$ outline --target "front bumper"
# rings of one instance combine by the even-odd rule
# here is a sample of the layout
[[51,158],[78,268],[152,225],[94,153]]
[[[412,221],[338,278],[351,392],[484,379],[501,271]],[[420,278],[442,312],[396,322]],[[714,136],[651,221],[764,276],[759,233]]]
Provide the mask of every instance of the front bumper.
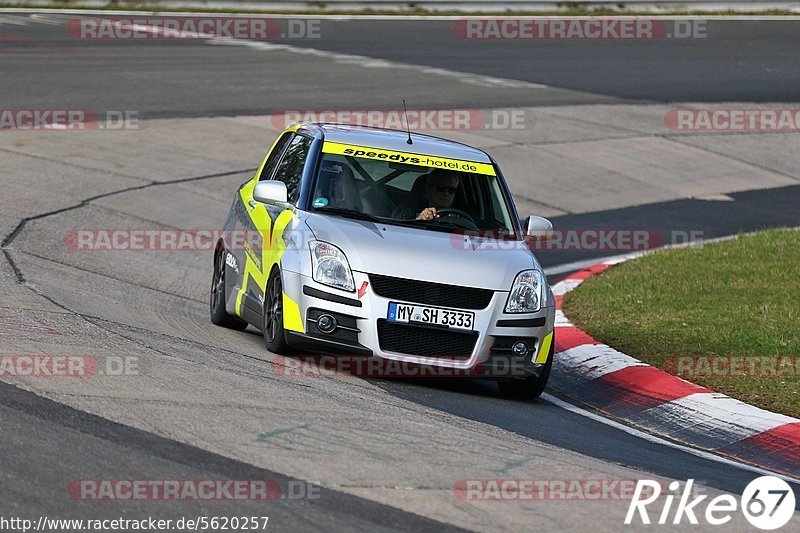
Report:
[[[476,313],[473,333],[458,333],[451,330],[421,325],[390,325],[404,330],[392,333],[415,340],[417,348],[414,354],[387,349],[387,317],[390,302],[413,303],[379,296],[372,289],[367,273],[353,271],[355,286],[360,289],[366,281],[366,288],[361,297],[356,293],[348,293],[317,283],[309,277],[293,272],[283,271],[284,289],[287,295],[297,303],[304,327],[303,332],[289,332],[289,340],[294,349],[322,352],[339,356],[374,357],[410,365],[418,365],[462,371],[467,375],[501,378],[521,378],[542,373],[548,355],[546,352],[551,342],[555,319],[555,307],[552,301],[534,314],[508,314],[503,311],[509,291],[495,291],[486,309],[459,309]],[[432,356],[418,350],[428,342],[450,343],[464,340],[460,335],[476,337],[474,342],[463,342],[471,349],[455,356]],[[346,329],[332,334],[324,334],[315,326],[320,310],[334,314]],[[509,348],[515,341],[523,341],[529,346],[528,354],[516,357]],[[437,305],[421,304],[432,307]]]

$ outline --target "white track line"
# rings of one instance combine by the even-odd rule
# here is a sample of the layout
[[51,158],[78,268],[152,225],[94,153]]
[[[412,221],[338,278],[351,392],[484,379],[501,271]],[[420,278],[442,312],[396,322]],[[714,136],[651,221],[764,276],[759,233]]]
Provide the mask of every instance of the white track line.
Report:
[[713,453],[675,443],[623,424],[586,410],[544,392],[540,398],[566,410],[619,430],[652,443],[676,449],[704,459],[735,467],[762,475],[776,476],[793,483],[800,484],[800,479],[796,479],[789,476],[735,461]]
[[29,18],[34,22],[42,24],[53,25],[62,25],[66,24],[70,20],[67,18],[62,16],[60,17],[50,17],[45,14],[38,14],[34,13],[29,15]]
[[22,26],[25,26],[29,24],[28,18],[20,15],[21,16],[0,16],[0,25],[6,24]]
[[[463,83],[483,87],[503,89],[509,88],[518,89],[544,89],[549,87],[542,84],[456,71],[423,65],[410,64],[366,56],[326,51],[310,48],[253,40],[226,38],[208,34],[183,31],[182,35],[189,39],[199,39],[210,45],[247,47],[256,50],[270,52],[285,52],[331,60],[336,63],[356,66],[371,69],[378,69],[394,71],[399,70],[411,70],[426,74],[452,78]],[[123,28],[146,32],[158,35],[165,33],[163,27],[144,24],[118,24]]]
[[426,74],[434,75],[456,79],[461,82],[482,87],[496,88],[527,89],[544,89],[549,87],[542,84],[456,71],[434,67],[400,62],[367,56],[326,51],[312,48],[250,40],[212,38],[206,41],[210,45],[240,46],[263,51],[281,51],[331,60],[336,63],[376,69],[391,70],[411,70]]

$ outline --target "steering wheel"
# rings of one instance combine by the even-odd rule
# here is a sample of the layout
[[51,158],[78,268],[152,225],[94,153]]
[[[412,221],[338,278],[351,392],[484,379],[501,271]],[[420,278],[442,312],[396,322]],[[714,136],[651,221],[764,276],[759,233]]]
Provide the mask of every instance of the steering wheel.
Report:
[[436,210],[437,215],[441,218],[447,218],[446,222],[452,223],[466,229],[472,229],[476,230],[479,229],[473,217],[468,213],[460,209],[454,208],[445,208]]

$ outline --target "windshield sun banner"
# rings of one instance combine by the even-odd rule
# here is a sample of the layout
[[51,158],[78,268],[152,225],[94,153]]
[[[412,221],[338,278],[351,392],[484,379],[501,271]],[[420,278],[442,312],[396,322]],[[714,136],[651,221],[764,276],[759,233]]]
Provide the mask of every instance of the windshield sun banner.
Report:
[[404,152],[325,141],[322,151],[325,153],[379,160],[393,161],[393,162],[437,168],[441,168],[492,176],[497,176],[492,164],[446,158],[422,154]]

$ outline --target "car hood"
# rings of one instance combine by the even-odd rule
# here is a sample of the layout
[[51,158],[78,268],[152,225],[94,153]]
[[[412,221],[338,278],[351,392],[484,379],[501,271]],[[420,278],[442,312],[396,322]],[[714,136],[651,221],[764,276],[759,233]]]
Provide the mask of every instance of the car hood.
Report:
[[352,270],[410,279],[456,285],[508,291],[517,273],[523,270],[540,267],[532,253],[519,240],[513,243],[443,232],[356,220],[330,215],[310,214],[306,219],[306,223],[318,240],[329,242],[339,247],[346,254]]

